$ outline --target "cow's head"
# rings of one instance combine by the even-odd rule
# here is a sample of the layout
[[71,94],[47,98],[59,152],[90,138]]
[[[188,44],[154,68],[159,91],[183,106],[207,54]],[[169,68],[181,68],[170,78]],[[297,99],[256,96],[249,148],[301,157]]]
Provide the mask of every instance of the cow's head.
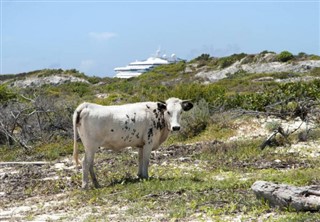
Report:
[[181,100],[177,98],[169,98],[166,102],[162,102],[158,103],[158,107],[164,112],[164,116],[166,123],[167,126],[170,131],[179,131],[180,129],[180,123],[181,115],[182,111],[188,111],[193,108],[193,104],[188,100]]

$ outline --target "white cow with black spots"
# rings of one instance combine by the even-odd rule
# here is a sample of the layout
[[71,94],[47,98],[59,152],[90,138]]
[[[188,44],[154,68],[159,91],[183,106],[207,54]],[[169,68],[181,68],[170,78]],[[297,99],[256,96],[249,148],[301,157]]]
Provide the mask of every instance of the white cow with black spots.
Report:
[[180,118],[182,111],[187,111],[193,108],[193,104],[189,101],[176,98],[171,98],[164,102],[144,102],[113,106],[106,106],[90,103],[83,103],[77,107],[73,115],[74,141],[74,151],[73,155],[77,165],[79,164],[78,158],[77,133],[78,132],[85,149],[85,153],[82,164],[83,177],[82,178],[82,189],[88,189],[88,174],[90,173],[94,187],[100,187],[93,169],[94,161],[94,156],[99,147],[105,147],[109,149],[117,151],[129,146],[139,148],[139,163],[138,176],[141,178],[148,178],[148,168],[151,151],[157,149],[167,138],[170,131],[180,131]]

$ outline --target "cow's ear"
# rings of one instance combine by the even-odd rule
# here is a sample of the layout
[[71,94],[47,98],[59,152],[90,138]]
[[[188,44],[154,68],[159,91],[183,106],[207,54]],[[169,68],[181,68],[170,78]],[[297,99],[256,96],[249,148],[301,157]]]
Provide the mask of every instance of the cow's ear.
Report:
[[164,112],[166,109],[167,108],[165,103],[161,102],[157,102],[158,110],[161,110],[159,111]]
[[189,101],[191,100],[185,100],[183,101],[182,102],[182,108],[184,111],[188,111],[193,108],[193,104]]

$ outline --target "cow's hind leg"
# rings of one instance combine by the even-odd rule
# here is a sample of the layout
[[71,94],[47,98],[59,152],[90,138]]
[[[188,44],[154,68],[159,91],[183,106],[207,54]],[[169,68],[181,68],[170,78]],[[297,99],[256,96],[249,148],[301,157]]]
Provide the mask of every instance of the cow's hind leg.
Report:
[[95,149],[88,149],[88,147],[85,151],[85,155],[83,161],[83,169],[82,188],[84,189],[88,189],[89,178],[89,172],[92,179],[92,181],[95,187],[99,187],[99,185],[93,169],[94,159]]
[[100,188],[100,186],[97,179],[95,174],[94,171],[93,164],[94,166],[93,161],[89,168],[89,170],[93,184],[94,184],[95,188]]

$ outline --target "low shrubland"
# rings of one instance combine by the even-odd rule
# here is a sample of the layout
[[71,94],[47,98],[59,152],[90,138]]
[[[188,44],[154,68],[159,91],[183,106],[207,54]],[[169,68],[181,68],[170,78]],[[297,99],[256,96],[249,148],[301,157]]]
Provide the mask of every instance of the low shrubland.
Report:
[[[254,74],[239,72],[215,83],[205,84],[195,77],[195,73],[185,72],[187,65],[198,64],[199,68],[206,66],[210,68],[226,67],[246,57],[245,53],[223,58],[214,58],[204,54],[188,63],[182,62],[157,68],[136,78],[126,80],[85,76],[76,70],[42,70],[14,77],[18,79],[31,75],[45,76],[57,73],[69,74],[86,79],[88,82],[68,83],[56,86],[46,85],[36,88],[11,88],[6,84],[0,85],[0,161],[50,161],[51,165],[18,167],[15,174],[7,174],[0,185],[4,192],[9,194],[0,205],[4,208],[9,208],[11,203],[18,205],[27,200],[37,206],[21,219],[36,220],[38,215],[46,212],[61,213],[61,209],[66,211],[61,220],[89,221],[104,220],[129,221],[135,218],[140,221],[199,221],[206,220],[229,221],[235,220],[252,221],[316,221],[320,219],[318,214],[295,212],[291,209],[282,210],[271,208],[267,203],[257,200],[250,188],[255,180],[269,180],[274,182],[305,186],[319,183],[320,179],[318,172],[320,165],[318,158],[291,151],[291,145],[302,143],[310,148],[318,148],[320,83],[320,69],[316,68],[305,74],[297,73],[276,73]],[[105,105],[122,104],[132,102],[165,100],[169,97],[176,97],[193,100],[194,108],[182,116],[182,130],[178,133],[174,133],[157,151],[152,154],[149,180],[141,180],[136,177],[137,165],[137,151],[131,148],[119,153],[110,152],[101,148],[97,154],[96,163],[97,174],[103,186],[101,189],[85,191],[80,190],[81,172],[71,167],[73,136],[71,117],[76,106],[83,101],[94,102]],[[309,135],[302,140],[301,132],[293,130],[285,134],[281,134],[281,123],[291,120],[307,123],[309,127],[302,132]],[[277,79],[284,80],[307,76],[315,77],[309,81],[273,81]],[[262,151],[260,148],[270,133],[279,132]],[[65,169],[57,171],[51,164],[64,163]],[[303,53],[288,60],[289,61],[308,58]],[[264,129],[265,133],[259,133],[255,124]],[[248,57],[246,62],[250,62],[259,57]],[[269,77],[264,81],[255,81],[263,77]],[[263,126],[267,118],[273,119]],[[83,156],[83,148],[80,144],[80,152]],[[52,207],[44,203],[52,201]],[[261,52],[261,57],[270,52]]]
[[[159,74],[159,79],[153,79],[154,73],[145,74],[138,78],[126,80],[106,79],[100,79],[99,84],[84,83],[80,82],[68,83],[57,86],[45,85],[38,88],[12,89],[3,84],[0,89],[2,106],[1,121],[2,122],[0,140],[1,144],[20,145],[24,144],[25,146],[52,141],[56,138],[63,138],[68,137],[72,134],[71,121],[72,112],[79,103],[83,101],[96,102],[104,105],[119,104],[143,101],[163,101],[170,97],[177,97],[183,99],[189,99],[202,108],[196,108],[189,115],[186,129],[193,129],[189,132],[181,131],[180,136],[176,137],[184,140],[198,135],[213,125],[210,116],[232,110],[238,110],[262,113],[269,115],[276,115],[282,118],[291,117],[289,118],[301,117],[317,109],[320,95],[320,80],[316,79],[306,82],[276,82],[271,79],[263,82],[255,82],[254,80],[262,77],[256,74],[240,73],[212,84],[206,84],[188,81],[171,84],[163,83],[182,74],[186,64],[182,63],[168,67],[167,74]],[[286,73],[269,73],[264,76],[280,79],[292,78],[293,75]],[[317,77],[320,69],[311,70],[310,75]],[[105,94],[104,98],[97,98],[96,94]],[[159,67],[155,72],[166,69]],[[296,77],[302,74],[295,74]]]

